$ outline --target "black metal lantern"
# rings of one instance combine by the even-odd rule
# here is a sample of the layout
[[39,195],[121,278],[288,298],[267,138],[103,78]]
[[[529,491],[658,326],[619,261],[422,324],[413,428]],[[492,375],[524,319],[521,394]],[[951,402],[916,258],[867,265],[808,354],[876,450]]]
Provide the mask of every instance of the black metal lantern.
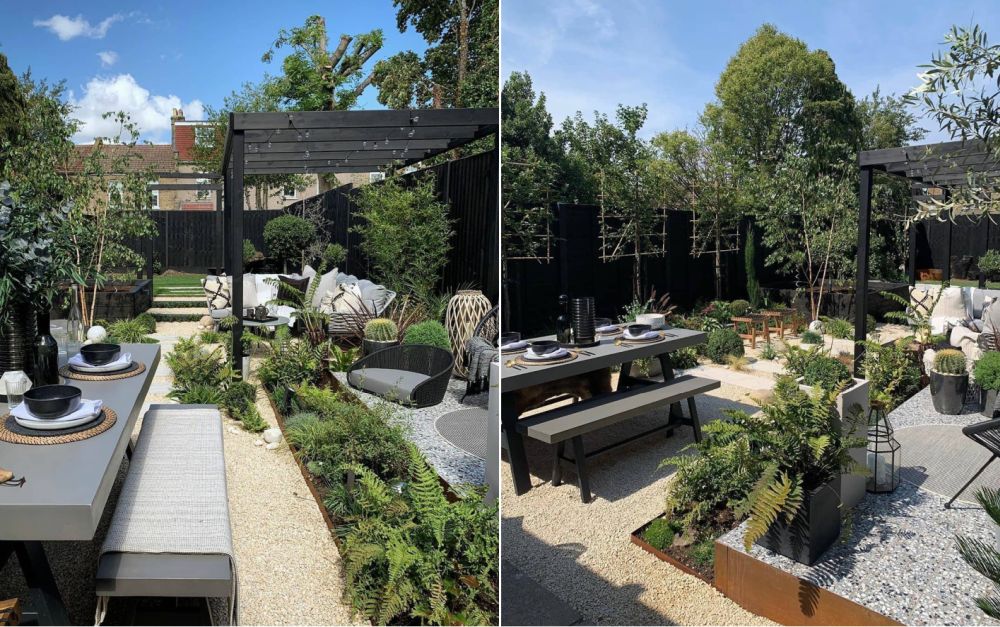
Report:
[[866,482],[867,492],[880,493],[892,492],[897,488],[900,482],[900,468],[901,464],[900,445],[893,435],[893,428],[889,420],[883,403],[879,401],[872,401],[868,416],[867,449],[867,466],[869,473]]

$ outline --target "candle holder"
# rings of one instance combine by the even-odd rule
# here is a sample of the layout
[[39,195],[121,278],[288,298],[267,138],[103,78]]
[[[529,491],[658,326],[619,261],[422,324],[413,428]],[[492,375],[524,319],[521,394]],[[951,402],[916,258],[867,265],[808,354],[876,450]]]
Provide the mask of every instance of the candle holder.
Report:
[[879,401],[872,401],[868,416],[868,427],[867,464],[869,475],[866,480],[866,491],[874,493],[885,493],[894,491],[900,483],[900,468],[901,464],[900,445],[893,435],[893,428],[889,420],[883,403]]

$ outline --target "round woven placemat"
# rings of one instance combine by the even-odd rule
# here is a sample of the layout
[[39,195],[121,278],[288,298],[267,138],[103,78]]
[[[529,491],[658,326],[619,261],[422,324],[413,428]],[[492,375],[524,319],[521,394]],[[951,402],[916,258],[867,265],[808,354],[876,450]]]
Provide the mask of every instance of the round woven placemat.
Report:
[[559,359],[542,361],[530,360],[525,359],[523,355],[518,356],[515,360],[517,364],[527,366],[546,366],[566,363],[575,360],[578,356],[578,351],[569,350],[567,356]]
[[59,444],[80,441],[93,437],[110,429],[115,423],[118,415],[110,408],[104,407],[100,415],[92,422],[72,428],[46,431],[25,428],[18,424],[9,413],[0,419],[0,441],[16,444],[39,445]]
[[79,372],[71,369],[68,364],[59,369],[59,374],[63,377],[67,379],[89,381],[106,381],[119,380],[133,377],[138,375],[145,371],[145,364],[133,361],[131,367],[126,370],[104,374]]
[[625,335],[615,341],[619,342],[624,345],[635,346],[647,345],[659,342],[665,339],[666,336],[661,332],[658,332],[658,338],[647,340],[636,340],[628,339]]

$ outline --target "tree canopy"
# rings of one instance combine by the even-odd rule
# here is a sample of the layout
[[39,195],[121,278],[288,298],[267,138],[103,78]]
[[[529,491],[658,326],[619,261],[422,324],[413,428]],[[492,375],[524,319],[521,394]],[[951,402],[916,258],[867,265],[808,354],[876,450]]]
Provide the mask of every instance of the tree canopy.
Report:
[[411,25],[429,45],[422,57],[411,51],[402,52],[380,61],[375,65],[374,82],[379,88],[378,102],[392,108],[493,107],[497,105],[497,73],[499,66],[499,20],[497,0],[393,0],[397,10],[397,27],[402,33]]

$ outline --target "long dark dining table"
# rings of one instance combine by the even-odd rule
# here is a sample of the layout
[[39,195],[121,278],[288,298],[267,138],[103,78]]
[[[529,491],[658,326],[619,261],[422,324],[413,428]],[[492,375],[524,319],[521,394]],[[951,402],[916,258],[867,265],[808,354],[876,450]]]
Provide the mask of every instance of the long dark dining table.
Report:
[[[26,479],[22,487],[0,486],[0,568],[15,553],[28,585],[34,610],[32,618],[39,624],[69,624],[64,604],[56,586],[42,543],[46,541],[88,541],[93,540],[130,441],[132,432],[160,359],[160,346],[156,344],[124,344],[121,349],[146,366],[145,371],[136,376],[118,380],[98,382],[74,380],[64,382],[81,388],[83,398],[101,400],[117,414],[117,421],[110,429],[93,437],[76,442],[45,445],[29,445],[0,442],[0,466]],[[7,405],[0,403],[0,416],[8,413]]]
[[[516,494],[522,494],[531,488],[530,475],[522,436],[515,427],[519,418],[513,396],[520,390],[580,375],[621,364],[617,392],[626,390],[631,379],[631,367],[633,362],[647,358],[659,358],[664,379],[673,378],[673,371],[668,359],[669,353],[706,342],[705,332],[686,329],[671,328],[664,331],[666,336],[662,341],[646,344],[616,344],[616,337],[601,339],[598,345],[581,349],[590,355],[581,352],[574,360],[562,363],[546,365],[516,366],[510,365],[516,355],[502,354],[502,383],[501,424],[504,434]],[[552,340],[553,335],[529,340]]]

